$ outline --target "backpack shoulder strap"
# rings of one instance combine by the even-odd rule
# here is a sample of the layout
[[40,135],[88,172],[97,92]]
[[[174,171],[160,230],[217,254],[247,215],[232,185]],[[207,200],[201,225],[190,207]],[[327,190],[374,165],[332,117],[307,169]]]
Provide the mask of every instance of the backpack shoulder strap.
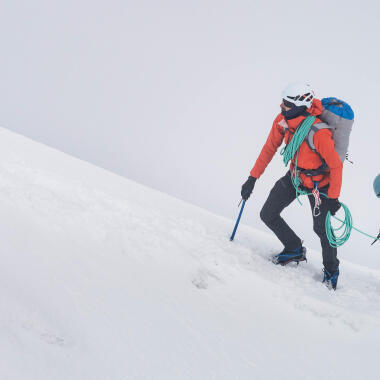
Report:
[[310,149],[314,152],[318,153],[316,150],[314,143],[314,137],[315,133],[322,129],[333,129],[333,127],[323,122],[319,122],[317,123],[312,125],[305,139]]

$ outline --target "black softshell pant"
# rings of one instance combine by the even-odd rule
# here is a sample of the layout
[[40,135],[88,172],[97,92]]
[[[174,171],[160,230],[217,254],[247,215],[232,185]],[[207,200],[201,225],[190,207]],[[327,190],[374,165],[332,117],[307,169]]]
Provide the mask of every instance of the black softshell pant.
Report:
[[[294,250],[302,245],[302,241],[288,225],[280,215],[282,211],[296,199],[296,191],[291,180],[290,171],[286,175],[278,180],[272,189],[261,211],[260,216],[263,221],[275,234],[284,245],[285,249]],[[336,270],[339,264],[337,257],[337,249],[330,246],[326,235],[325,226],[325,221],[328,210],[326,207],[327,205],[322,196],[322,203],[320,207],[320,215],[316,217],[313,216],[313,227],[314,231],[320,238],[322,249],[323,262],[324,266],[330,273]],[[308,196],[312,211],[315,203],[313,195]],[[320,189],[320,192],[327,193],[328,187]]]

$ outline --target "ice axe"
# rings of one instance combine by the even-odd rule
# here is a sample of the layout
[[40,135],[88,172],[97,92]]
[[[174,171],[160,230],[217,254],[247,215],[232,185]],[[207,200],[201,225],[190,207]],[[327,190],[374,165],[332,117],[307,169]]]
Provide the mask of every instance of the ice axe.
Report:
[[380,231],[377,237],[372,243],[371,245],[375,244],[379,239],[380,241]]
[[230,241],[233,241],[239,224],[244,208],[246,201],[242,199],[241,200],[239,203],[238,208],[242,203],[241,208],[238,217],[233,230],[232,234],[230,238]]

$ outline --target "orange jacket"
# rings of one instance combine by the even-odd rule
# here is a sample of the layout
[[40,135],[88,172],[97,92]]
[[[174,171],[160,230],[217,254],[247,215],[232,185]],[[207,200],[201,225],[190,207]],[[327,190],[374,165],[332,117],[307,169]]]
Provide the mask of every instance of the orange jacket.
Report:
[[[321,188],[329,184],[328,194],[329,198],[338,198],[341,190],[343,165],[334,147],[334,143],[331,130],[327,129],[321,129],[314,134],[314,144],[317,151],[327,163],[329,170],[326,174],[315,176],[312,179],[304,174],[300,173],[300,178],[304,187],[313,188],[313,181],[319,181]],[[258,179],[263,173],[276,152],[284,140],[287,144],[291,140],[295,131],[300,124],[307,116],[300,116],[294,119],[286,121],[281,112],[275,119],[267,140],[253,168],[249,174]],[[305,141],[300,145],[298,160],[298,166],[304,169],[316,169],[322,165],[322,162],[319,155],[311,150]],[[308,111],[312,116],[319,116],[322,112],[322,105],[319,99],[314,99],[312,106]],[[317,118],[313,124],[322,122]],[[295,165],[296,157],[292,161],[294,167]]]

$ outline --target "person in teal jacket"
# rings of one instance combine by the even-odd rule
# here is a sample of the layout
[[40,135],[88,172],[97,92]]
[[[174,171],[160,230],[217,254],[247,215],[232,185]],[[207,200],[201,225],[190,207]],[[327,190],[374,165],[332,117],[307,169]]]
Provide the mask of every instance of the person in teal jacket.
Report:
[[[375,179],[373,185],[374,190],[375,194],[379,199],[380,197],[380,173]],[[377,237],[373,242],[372,245],[377,241],[380,240],[380,231]]]
[[375,179],[373,185],[374,190],[377,197],[380,198],[380,173]]

